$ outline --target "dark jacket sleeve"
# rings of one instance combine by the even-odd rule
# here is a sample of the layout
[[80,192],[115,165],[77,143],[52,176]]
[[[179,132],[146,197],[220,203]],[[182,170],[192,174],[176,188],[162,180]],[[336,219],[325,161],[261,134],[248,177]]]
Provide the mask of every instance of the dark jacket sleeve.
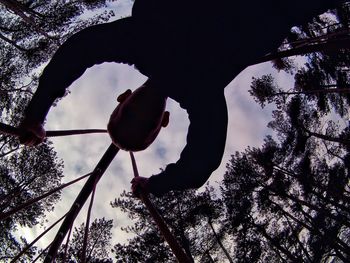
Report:
[[39,86],[26,110],[26,117],[43,122],[47,114],[55,99],[63,96],[67,87],[82,75],[86,69],[96,64],[107,62],[113,62],[133,64],[133,47],[135,42],[133,38],[132,28],[134,25],[132,18],[126,18],[110,23],[92,26],[77,33],[68,39],[57,51],[50,62],[45,68],[39,80]]
[[209,99],[197,98],[190,108],[187,109],[190,122],[187,138],[187,144],[182,152],[179,160],[175,163],[168,165],[164,171],[159,174],[151,176],[149,180],[150,186],[150,191],[154,194],[159,196],[171,190],[181,190],[193,188],[198,188],[205,183],[213,171],[217,169],[221,162],[225,147],[227,128],[227,110],[225,98],[223,92],[220,95],[214,96]]

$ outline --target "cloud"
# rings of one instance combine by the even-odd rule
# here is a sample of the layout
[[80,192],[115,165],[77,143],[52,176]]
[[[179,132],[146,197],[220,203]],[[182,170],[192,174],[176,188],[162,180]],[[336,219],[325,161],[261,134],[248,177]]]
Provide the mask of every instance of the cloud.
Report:
[[[53,108],[48,115],[46,129],[54,129],[105,128],[110,114],[116,105],[116,96],[129,88],[133,90],[140,86],[146,78],[130,66],[106,63],[90,69],[70,87],[71,94],[60,101],[57,107]],[[267,132],[266,125],[271,115],[271,110],[262,109],[253,101],[248,92],[252,77],[267,69],[270,65],[261,65],[248,68],[235,78],[225,90],[229,113],[229,124],[226,149],[222,163],[218,170],[214,172],[210,179],[211,182],[220,181],[224,175],[226,165],[234,151],[242,150],[248,146],[259,146]],[[141,176],[148,176],[158,173],[160,168],[165,168],[166,164],[177,161],[186,142],[187,129],[189,124],[186,112],[174,101],[169,99],[167,107],[171,114],[169,126],[162,130],[155,142],[146,150],[135,154]],[[130,181],[133,176],[129,154],[120,151],[98,185],[93,211],[93,217],[104,217],[114,220],[116,227],[113,231],[114,243],[126,240],[128,236],[119,231],[119,227],[129,222],[125,215],[116,209],[111,208],[110,203],[125,190],[130,190]],[[64,160],[65,166],[64,172],[65,176],[64,181],[69,181],[93,170],[95,166],[111,142],[107,134],[97,134],[55,138],[52,140],[59,156]],[[67,211],[84,183],[80,183],[71,187],[62,193],[62,201],[55,207],[55,212],[48,216],[51,222]],[[86,204],[77,219],[76,226],[84,222],[86,215]],[[53,238],[54,230],[50,238]]]
[[[133,90],[140,86],[147,78],[130,66],[108,63],[104,63],[87,70],[83,76],[72,84],[70,88],[71,94],[61,100],[49,113],[46,126],[46,130],[96,128],[105,128],[111,113],[115,107],[117,95],[129,88]],[[225,90],[229,113],[229,122],[226,148],[221,165],[213,174],[210,179],[211,182],[220,181],[223,177],[226,165],[234,151],[242,151],[248,146],[260,146],[265,135],[269,133],[266,126],[271,117],[271,108],[261,109],[250,96],[248,92],[252,76],[259,76],[273,71],[269,62],[252,67],[249,67],[236,77]],[[189,123],[186,112],[174,101],[169,98],[167,108],[171,113],[169,126],[162,130],[155,142],[146,150],[135,154],[141,176],[148,176],[157,173],[169,163],[177,161],[186,143],[186,136]],[[133,176],[129,154],[121,151],[116,157],[107,171],[98,184],[93,210],[93,217],[104,217],[114,220],[115,226],[113,236],[113,243],[126,241],[128,236],[119,230],[119,226],[125,226],[129,221],[124,214],[116,209],[111,208],[110,203],[125,190],[130,190],[130,181]],[[107,134],[64,137],[52,139],[56,150],[65,163],[64,174],[64,183],[93,170],[95,166],[111,142]],[[67,188],[62,195],[62,201],[57,204],[55,211],[48,216],[50,223],[67,211],[83,186],[83,182]],[[118,6],[111,6],[111,8],[119,9],[122,16],[129,14],[132,1],[118,1]],[[85,220],[87,204],[79,215],[75,227]],[[53,237],[56,231],[53,231],[48,238],[43,239],[40,244],[44,247]]]

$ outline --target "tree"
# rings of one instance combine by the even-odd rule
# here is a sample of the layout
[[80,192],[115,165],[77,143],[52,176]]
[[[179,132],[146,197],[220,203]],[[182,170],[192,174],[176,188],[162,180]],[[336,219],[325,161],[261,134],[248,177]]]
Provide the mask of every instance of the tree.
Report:
[[[213,187],[207,187],[205,192],[196,194],[193,190],[182,192],[170,192],[160,198],[153,198],[154,203],[180,244],[192,260],[203,262],[210,262],[210,260],[231,258],[228,254],[224,238],[225,232],[220,227],[221,205],[219,199],[215,198]],[[117,262],[149,262],[175,262],[174,256],[164,241],[152,219],[139,200],[135,198],[129,193],[124,192],[121,196],[113,202],[112,206],[120,209],[127,214],[134,224],[121,230],[135,235],[125,244],[116,244],[113,249]]]
[[[89,234],[88,238],[87,249],[86,262],[97,263],[111,263],[112,259],[109,256],[111,248],[111,243],[112,235],[111,231],[113,226],[113,220],[107,220],[104,218],[99,219],[95,219],[89,228]],[[74,229],[73,236],[68,245],[68,249],[64,244],[58,253],[56,261],[59,262],[80,262],[82,258],[82,248],[85,230],[85,224],[81,224],[79,227]]]
[[[276,83],[271,75],[265,75],[259,78],[253,78],[250,93],[261,106],[274,102],[283,104],[287,99],[293,95],[301,95],[307,99],[315,102],[323,114],[327,114],[332,107],[335,109],[336,113],[343,117],[347,114],[347,109],[349,105],[350,92],[349,73],[349,43],[343,46],[330,49],[325,46],[319,49],[315,52],[306,54],[306,61],[305,66],[301,67],[292,66],[290,61],[279,60],[275,60],[274,66],[279,70],[282,70],[292,74],[296,71],[294,87],[288,91],[285,87],[279,87]],[[296,49],[301,47],[314,46],[319,43],[340,40],[348,39],[349,29],[349,5],[345,4],[336,10],[333,10],[329,15],[315,18],[313,22],[292,30],[285,42],[280,48],[282,50]]]
[[[26,106],[38,84],[38,76],[42,67],[51,57],[57,48],[72,34],[90,25],[107,21],[114,14],[101,9],[107,2],[103,0],[90,1],[27,1],[1,0],[0,5],[0,105],[1,112],[0,121],[14,126],[18,126]],[[63,163],[57,157],[49,141],[35,148],[29,148],[21,146],[16,138],[0,134],[0,213],[3,213],[15,207],[56,187],[61,184]],[[46,212],[53,210],[53,205],[60,197],[60,193],[58,192],[49,197],[23,210],[0,222],[1,230],[0,238],[1,242],[0,251],[0,258],[6,262],[19,252],[26,244],[25,238],[15,235],[16,230],[24,226],[31,227],[43,223]],[[36,249],[34,248],[26,253],[26,262],[30,261]],[[85,15],[92,11],[96,12],[91,15]],[[82,19],[83,14],[87,17]]]
[[[325,49],[305,56],[306,65],[295,67],[291,71],[289,66],[278,68],[294,75],[294,84],[292,88],[280,87],[271,74],[253,78],[250,93],[263,108],[266,103],[274,104],[277,108],[273,113],[274,120],[269,123],[269,127],[275,130],[286,146],[294,149],[294,154],[303,153],[308,146],[308,142],[313,141],[320,152],[326,151],[328,154],[342,156],[348,147],[349,141],[348,127],[343,123],[348,115],[350,96],[349,69],[350,65],[349,56],[349,48],[343,48],[335,50]],[[313,22],[298,28],[294,28],[286,40],[284,46],[295,48],[328,40],[341,39],[347,36],[349,31],[349,5],[345,4],[325,16],[315,18]]]
[[[268,137],[261,149],[247,149],[244,153],[233,156],[224,181],[223,194],[230,207],[237,208],[230,204],[230,197],[242,195],[246,198],[244,209],[238,212],[238,215],[231,220],[241,222],[232,229],[232,234],[238,237],[238,244],[245,253],[242,258],[250,258],[254,247],[250,248],[250,239],[260,240],[259,250],[260,256],[275,262],[315,262],[338,261],[345,262],[349,260],[349,240],[345,237],[349,231],[348,153],[349,149],[349,133],[347,125],[342,125],[346,120],[349,104],[349,49],[344,48],[337,50],[320,50],[316,53],[307,55],[305,67],[294,67],[292,72],[289,67],[279,69],[290,73],[296,72],[294,87],[289,90],[279,87],[271,75],[267,75],[253,79],[251,94],[262,107],[267,103],[275,103],[276,109],[273,113],[273,120],[268,124],[276,133],[279,143]],[[335,21],[328,16],[316,18],[314,22],[293,31],[286,41],[293,49],[324,38],[335,38],[349,31],[349,6],[345,5],[334,14]],[[233,190],[231,183],[236,186]],[[242,179],[242,173],[246,173]]]
[[[233,257],[243,262],[269,261],[278,262],[316,262],[325,261],[337,258],[346,262],[349,258],[349,240],[343,236],[349,231],[349,204],[347,188],[348,175],[347,168],[341,161],[330,165],[322,158],[317,158],[307,153],[300,158],[286,158],[287,152],[271,138],[267,138],[261,149],[248,149],[243,153],[237,153],[233,155],[224,178],[222,189],[223,199],[227,209],[225,224],[236,245],[236,253]],[[337,194],[334,190],[334,182],[337,182]]]
[[[118,208],[127,213],[129,218],[134,221],[135,219],[135,224],[122,229],[125,232],[134,234],[136,236],[129,240],[128,244],[123,245],[119,244],[115,244],[113,251],[118,263],[127,260],[126,262],[173,262],[175,259],[170,250],[166,244],[164,239],[160,235],[156,226],[148,212],[144,207],[141,201],[132,196],[132,194],[124,192],[121,196],[113,202],[112,207]],[[167,201],[170,201],[171,208],[176,210],[176,199],[171,202],[168,194],[167,198],[157,199],[152,201],[158,209],[160,214],[164,216],[165,221],[169,225],[169,219],[172,220],[168,215],[169,211],[165,213],[165,209],[169,207]],[[171,227],[175,225],[171,222],[170,229],[175,230]]]
[[[56,155],[49,143],[45,143],[33,149],[23,147],[14,154],[10,153],[3,156],[0,160],[0,169],[1,173],[0,180],[0,213],[4,213],[18,206],[28,200],[41,195],[53,188],[61,184],[63,163],[56,156]],[[14,233],[19,227],[32,227],[43,222],[45,216],[45,212],[52,211],[54,203],[59,200],[60,194],[58,192],[45,199],[30,206],[16,213],[0,222],[1,229],[0,238],[3,241],[0,247],[0,258],[5,258],[10,259],[19,253],[26,244],[24,237],[17,239]]]
[[[105,0],[83,1],[61,1],[51,2],[38,0],[36,1],[26,1],[4,0],[0,2],[0,39],[1,45],[0,52],[1,58],[0,63],[1,67],[0,76],[1,108],[4,113],[12,108],[14,103],[18,103],[19,98],[23,97],[27,99],[31,97],[31,93],[36,89],[37,83],[38,68],[48,61],[52,56],[55,51],[67,38],[76,32],[90,25],[108,21],[114,14],[111,12],[103,11],[87,18],[81,19],[81,16],[88,11],[102,10],[101,8],[107,5]],[[12,98],[17,99],[11,103]],[[11,118],[17,117],[12,114]]]
[[[348,113],[349,101],[349,49],[344,47],[336,50],[326,48],[307,55],[305,66],[298,67],[278,56],[274,66],[278,69],[294,75],[295,82],[293,88],[280,87],[271,74],[253,78],[250,93],[263,108],[266,103],[274,103],[273,120],[268,124],[276,133],[278,142],[267,136],[264,146],[258,149],[247,148],[245,152],[233,154],[223,181],[222,194],[227,213],[224,223],[235,241],[236,247],[234,257],[240,262],[315,262],[338,261],[345,262],[349,260],[349,240],[346,236],[349,231],[348,151],[349,133],[347,125],[342,125]],[[282,49],[287,47],[289,53],[298,52],[313,45],[339,38],[346,37],[349,31],[349,6],[345,5],[334,13],[335,20],[330,16],[318,17],[311,23],[299,28],[294,28]]]

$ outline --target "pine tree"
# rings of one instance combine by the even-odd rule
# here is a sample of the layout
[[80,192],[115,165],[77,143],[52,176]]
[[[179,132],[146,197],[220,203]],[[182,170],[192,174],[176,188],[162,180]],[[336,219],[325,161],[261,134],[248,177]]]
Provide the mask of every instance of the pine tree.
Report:
[[[220,199],[215,198],[213,187],[207,187],[205,192],[196,194],[193,190],[182,192],[170,192],[160,198],[153,198],[154,203],[187,255],[195,261],[206,262],[209,260],[227,260],[230,256],[224,239],[225,231],[220,227],[221,207]],[[127,232],[134,235],[126,244],[116,244],[113,249],[117,262],[175,262],[174,256],[160,234],[152,219],[140,201],[128,193],[123,193],[121,197],[115,200],[112,205],[122,211],[127,213],[129,218],[134,221],[134,225],[121,229]]]
[[[14,126],[18,125],[21,120],[26,106],[37,86],[40,69],[51,57],[57,48],[72,34],[90,25],[107,21],[114,14],[101,8],[106,6],[107,1],[102,0],[90,1],[27,1],[1,0],[0,5],[0,107],[1,112],[0,121]],[[43,144],[34,148],[22,147],[16,138],[0,134],[0,214],[4,213],[15,207],[56,187],[61,184],[63,163],[56,155],[51,143],[47,141]],[[53,206],[60,197],[60,193],[58,192],[49,197],[27,208],[16,213],[0,222],[0,259],[6,262],[19,253],[27,243],[23,237],[16,237],[15,232],[23,226],[32,227],[43,222],[46,212],[53,210]],[[20,259],[28,262],[33,258],[35,247],[26,253],[26,259]],[[94,15],[86,16],[87,13],[94,11]],[[86,18],[81,19],[85,13]]]
[[[62,161],[58,159],[49,142],[32,149],[25,147],[21,147],[13,153],[9,153],[0,158],[0,215],[14,208],[31,199],[41,195],[53,188],[61,184],[63,166]],[[58,192],[49,197],[26,208],[0,221],[1,230],[0,237],[2,245],[0,247],[0,258],[12,258],[27,245],[24,238],[17,239],[15,233],[18,228],[23,227],[32,227],[44,221],[45,213],[53,210],[53,205],[60,199],[60,193]]]
[[311,153],[311,149],[302,156],[286,157],[289,153],[271,138],[267,138],[261,149],[248,149],[243,153],[237,153],[233,155],[224,178],[222,190],[223,199],[226,206],[226,215],[225,224],[229,233],[235,241],[235,253],[233,257],[243,262],[255,262],[259,260],[263,262],[319,262],[323,260],[349,260],[349,241],[346,235],[349,230],[349,203],[347,187],[348,175],[348,169],[343,162],[336,161],[332,164],[328,164],[324,158]]
[[[112,235],[111,231],[113,226],[112,220],[107,220],[104,218],[99,219],[95,219],[91,224],[89,228],[89,232],[87,244],[86,255],[86,262],[101,263],[111,263],[112,259],[109,256],[111,249],[111,243]],[[81,224],[79,227],[74,229],[71,240],[69,240],[68,247],[65,245],[62,246],[58,254],[56,261],[59,262],[81,262],[82,258],[82,249],[85,231],[85,224]]]

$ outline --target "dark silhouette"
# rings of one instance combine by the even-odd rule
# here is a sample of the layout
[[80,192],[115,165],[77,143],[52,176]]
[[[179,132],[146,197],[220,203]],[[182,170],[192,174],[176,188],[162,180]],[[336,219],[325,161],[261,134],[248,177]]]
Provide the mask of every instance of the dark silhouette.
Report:
[[42,140],[44,133],[41,125],[49,109],[56,98],[63,96],[66,88],[75,80],[80,77],[87,68],[99,63],[108,62],[126,63],[134,65],[140,72],[149,77],[144,87],[154,90],[156,95],[165,98],[169,97],[177,101],[188,112],[190,123],[187,138],[187,144],[176,163],[168,165],[164,171],[147,179],[141,178],[133,182],[133,190],[139,186],[157,195],[176,189],[198,188],[203,185],[210,175],[220,164],[225,147],[227,124],[227,112],[223,89],[247,66],[278,47],[292,26],[299,25],[311,20],[315,16],[344,1],[339,0],[279,1],[244,1],[222,0],[217,1],[195,0],[185,2],[158,0],[136,0],[133,7],[132,16],[111,23],[93,26],[78,33],[64,43],[45,69],[40,79],[39,87],[27,109],[23,126],[30,132],[22,138],[23,143],[36,144]]

